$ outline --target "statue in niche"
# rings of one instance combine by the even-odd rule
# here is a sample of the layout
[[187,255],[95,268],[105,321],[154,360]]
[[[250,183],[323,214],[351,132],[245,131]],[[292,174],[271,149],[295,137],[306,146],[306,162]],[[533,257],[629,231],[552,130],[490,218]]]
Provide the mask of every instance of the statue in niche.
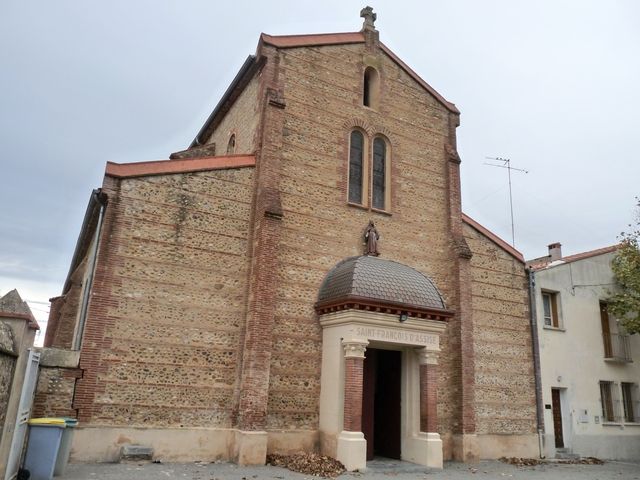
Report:
[[380,236],[375,226],[374,222],[371,219],[365,231],[364,238],[366,246],[365,251],[365,255],[379,256],[378,243]]

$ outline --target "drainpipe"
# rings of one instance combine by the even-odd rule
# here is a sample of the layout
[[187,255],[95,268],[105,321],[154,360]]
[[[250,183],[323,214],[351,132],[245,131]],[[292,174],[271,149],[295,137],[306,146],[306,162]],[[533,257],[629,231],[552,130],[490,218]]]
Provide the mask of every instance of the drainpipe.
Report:
[[541,374],[539,341],[537,323],[536,295],[535,294],[535,272],[530,266],[527,270],[529,285],[530,307],[530,323],[532,339],[533,359],[535,384],[536,406],[536,418],[539,449],[539,455],[541,459],[545,458],[543,442],[544,420],[543,416],[544,412],[542,398]]
[[[99,205],[99,214],[96,227],[95,240],[89,258],[89,263],[88,268],[90,273],[87,278],[87,281],[83,290],[83,295],[76,336],[75,336],[72,348],[74,350],[80,350],[82,342],[86,320],[88,310],[88,306],[97,262],[96,262],[105,210],[107,202],[107,196],[99,188],[92,192],[91,203],[94,205]],[[91,205],[88,210],[91,210]]]

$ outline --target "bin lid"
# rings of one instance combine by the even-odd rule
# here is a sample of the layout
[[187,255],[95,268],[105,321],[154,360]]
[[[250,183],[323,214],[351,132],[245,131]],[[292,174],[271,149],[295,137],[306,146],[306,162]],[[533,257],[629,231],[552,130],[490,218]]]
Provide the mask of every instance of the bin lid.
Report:
[[68,428],[73,428],[77,426],[78,422],[78,420],[74,418],[68,417],[60,417],[61,419],[65,421],[67,429]]
[[60,418],[33,418],[28,421],[28,425],[43,426],[48,426],[62,428],[66,428],[66,423],[64,419]]

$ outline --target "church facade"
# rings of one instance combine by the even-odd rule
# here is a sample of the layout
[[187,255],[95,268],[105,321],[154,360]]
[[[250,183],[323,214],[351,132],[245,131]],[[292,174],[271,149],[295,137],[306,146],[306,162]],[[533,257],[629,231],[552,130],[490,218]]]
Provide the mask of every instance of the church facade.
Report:
[[[336,457],[351,470],[362,468],[374,454],[440,467],[443,460],[538,455],[536,407],[527,286],[523,255],[461,212],[460,159],[455,148],[459,112],[380,41],[371,9],[363,9],[363,30],[351,33],[290,36],[261,35],[255,55],[250,56],[189,148],[164,161],[107,165],[103,186],[93,192],[63,294],[53,300],[45,346],[80,351],[79,373],[73,376],[66,412],[75,411],[80,421],[72,453],[75,460],[114,461],[124,443],[150,445],[162,460],[229,459],[244,464],[264,463],[267,453],[317,451]],[[41,394],[42,413],[57,413]]]

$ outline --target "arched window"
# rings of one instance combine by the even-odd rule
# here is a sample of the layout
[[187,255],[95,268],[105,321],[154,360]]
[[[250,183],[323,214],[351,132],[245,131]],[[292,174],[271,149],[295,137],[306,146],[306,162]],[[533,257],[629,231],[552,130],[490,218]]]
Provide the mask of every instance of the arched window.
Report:
[[379,137],[375,137],[373,144],[372,179],[372,207],[381,210],[386,210],[387,182],[387,178],[388,174],[387,169],[387,148],[385,140]]
[[227,154],[233,154],[235,153],[236,141],[235,134],[232,134],[229,139],[229,141],[227,147]]
[[348,199],[350,203],[363,204],[363,199],[364,147],[364,136],[360,131],[355,130],[351,132],[350,139],[349,168],[349,182]]
[[372,67],[367,67],[364,72],[363,93],[363,105],[377,110],[379,101],[379,75],[376,69]]

